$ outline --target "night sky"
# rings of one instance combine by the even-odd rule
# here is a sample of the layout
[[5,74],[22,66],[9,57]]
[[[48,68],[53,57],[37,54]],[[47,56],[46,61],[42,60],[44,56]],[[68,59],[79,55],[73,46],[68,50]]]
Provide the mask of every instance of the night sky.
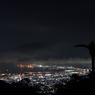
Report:
[[0,2],[0,63],[4,62],[5,63],[10,62],[14,62],[14,60],[17,62],[33,60],[45,60],[52,59],[57,60],[61,59],[80,58],[85,59],[90,57],[88,52],[89,51],[83,48],[76,48],[74,47],[75,45],[83,43],[84,44],[89,44],[93,39],[95,42],[95,3],[87,1],[85,2],[80,1],[80,2],[76,1],[72,2],[65,2],[57,0],[57,1],[40,0],[36,1],[37,0],[23,1],[13,0],[11,1],[7,0],[6,2],[4,1]]

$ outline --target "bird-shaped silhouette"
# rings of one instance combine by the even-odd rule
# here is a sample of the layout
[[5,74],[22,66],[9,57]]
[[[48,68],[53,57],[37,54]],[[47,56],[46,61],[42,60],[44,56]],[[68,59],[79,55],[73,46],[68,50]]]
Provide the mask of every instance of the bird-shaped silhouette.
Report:
[[74,46],[77,47],[84,47],[88,49],[91,56],[92,62],[92,71],[94,74],[94,62],[95,50],[95,44],[93,40],[89,45],[81,44]]

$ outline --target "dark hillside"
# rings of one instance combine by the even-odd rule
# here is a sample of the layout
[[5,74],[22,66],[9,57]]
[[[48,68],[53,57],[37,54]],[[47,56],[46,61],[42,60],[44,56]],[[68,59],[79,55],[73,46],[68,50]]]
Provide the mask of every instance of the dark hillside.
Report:
[[58,85],[55,86],[57,86],[56,90],[57,88],[55,95],[70,95],[68,94],[74,95],[78,94],[78,95],[82,94],[86,94],[85,95],[89,93],[90,94],[95,93],[95,89],[94,91],[95,87],[95,74],[90,73],[89,75],[85,76],[72,75],[71,80],[66,83],[66,85],[62,84]]

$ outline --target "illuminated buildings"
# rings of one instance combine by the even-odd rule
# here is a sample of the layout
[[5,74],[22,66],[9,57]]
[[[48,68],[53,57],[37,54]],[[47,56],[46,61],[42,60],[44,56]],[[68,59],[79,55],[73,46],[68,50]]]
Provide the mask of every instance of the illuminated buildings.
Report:
[[[30,85],[34,86],[35,85],[40,85],[41,90],[42,88],[41,93],[52,92],[53,94],[54,90],[54,86],[55,84],[60,82],[62,80],[66,81],[69,80],[71,75],[74,74],[83,75],[88,73],[89,71],[89,69],[76,68],[71,66],[67,67],[62,66],[50,65],[52,66],[46,65],[42,65],[31,64],[27,65],[17,65],[18,67],[22,69],[27,68],[33,70],[31,71],[35,70],[35,68],[39,70],[35,72],[24,72],[20,74],[0,74],[0,79],[5,81],[9,83],[21,81],[22,79],[26,78],[30,79]],[[44,92],[47,87],[48,91]]]

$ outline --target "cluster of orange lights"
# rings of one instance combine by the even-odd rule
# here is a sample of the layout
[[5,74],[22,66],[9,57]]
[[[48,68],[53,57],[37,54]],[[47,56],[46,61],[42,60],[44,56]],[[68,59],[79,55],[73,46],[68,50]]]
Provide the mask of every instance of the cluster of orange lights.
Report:
[[34,66],[30,65],[16,65],[21,68],[26,68],[24,67],[29,68],[34,68]]

